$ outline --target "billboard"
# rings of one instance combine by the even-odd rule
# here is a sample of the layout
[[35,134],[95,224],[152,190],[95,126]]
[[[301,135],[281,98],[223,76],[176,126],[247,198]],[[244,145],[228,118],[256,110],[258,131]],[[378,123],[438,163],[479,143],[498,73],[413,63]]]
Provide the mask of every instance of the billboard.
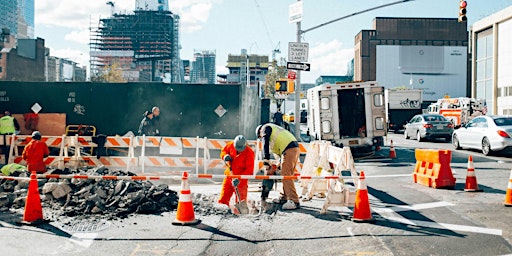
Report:
[[397,45],[377,45],[376,62],[376,80],[387,89],[399,87],[413,89],[423,89],[423,101],[436,101],[446,95],[453,97],[466,97],[467,63],[467,47],[459,46],[431,46],[415,45],[411,46]]

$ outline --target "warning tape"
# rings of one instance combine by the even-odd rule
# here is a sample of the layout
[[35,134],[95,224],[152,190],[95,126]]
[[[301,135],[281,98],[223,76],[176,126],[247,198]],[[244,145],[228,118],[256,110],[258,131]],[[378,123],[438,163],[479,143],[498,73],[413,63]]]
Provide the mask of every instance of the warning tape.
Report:
[[[253,180],[271,180],[269,179],[278,180],[285,180],[318,179],[327,179],[360,178],[360,176],[341,176],[337,175],[325,176],[303,176],[299,175],[289,176],[267,175],[226,175],[218,174],[220,175],[210,174],[189,174],[189,177],[212,179],[217,178],[221,179],[226,178],[233,178]],[[49,179],[53,178],[58,179],[92,179],[115,180],[182,180],[182,175],[168,176],[114,176],[106,175],[102,176],[98,175],[75,175],[53,174],[36,174],[37,178]],[[389,175],[382,175],[366,176],[363,178],[378,178],[401,177],[411,176],[411,174],[394,174]],[[29,180],[29,177],[23,177],[1,176],[0,174],[0,179],[13,180]]]

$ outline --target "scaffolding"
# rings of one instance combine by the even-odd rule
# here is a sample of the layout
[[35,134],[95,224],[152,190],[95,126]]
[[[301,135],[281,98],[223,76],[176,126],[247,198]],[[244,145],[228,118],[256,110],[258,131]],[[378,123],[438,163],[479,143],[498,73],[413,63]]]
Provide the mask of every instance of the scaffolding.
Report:
[[138,10],[131,14],[114,14],[110,17],[99,19],[98,25],[90,28],[90,64],[91,76],[99,75],[105,67],[116,64],[128,81],[154,81],[168,73],[171,77],[171,82],[181,82],[180,71],[179,42],[179,17],[168,11],[156,11]]

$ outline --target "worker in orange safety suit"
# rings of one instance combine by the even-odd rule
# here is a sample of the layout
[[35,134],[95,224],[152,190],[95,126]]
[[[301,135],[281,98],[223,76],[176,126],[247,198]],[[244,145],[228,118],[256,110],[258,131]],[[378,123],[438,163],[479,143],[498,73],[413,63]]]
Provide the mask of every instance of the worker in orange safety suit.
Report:
[[25,147],[22,154],[22,158],[27,162],[27,168],[29,172],[35,172],[42,173],[46,172],[46,166],[43,159],[49,156],[49,150],[45,142],[41,142],[41,133],[38,131],[34,131],[32,134],[32,139]]
[[[220,156],[226,163],[228,167],[225,171],[225,175],[253,175],[255,155],[253,150],[247,145],[246,140],[242,134],[235,137],[234,141],[226,144],[221,151]],[[240,196],[239,200],[242,201],[247,199],[248,179],[233,179],[225,177],[223,181],[222,188],[218,202],[220,204],[229,205],[230,200],[234,192],[234,185],[237,185]]]

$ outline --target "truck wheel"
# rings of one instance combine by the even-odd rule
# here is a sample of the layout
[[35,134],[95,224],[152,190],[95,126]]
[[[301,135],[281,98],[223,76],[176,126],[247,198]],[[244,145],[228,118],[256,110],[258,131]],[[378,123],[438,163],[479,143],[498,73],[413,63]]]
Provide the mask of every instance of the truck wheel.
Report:
[[417,133],[417,138],[416,138],[418,142],[424,141],[423,140],[423,138],[422,140],[421,135],[419,131]]

